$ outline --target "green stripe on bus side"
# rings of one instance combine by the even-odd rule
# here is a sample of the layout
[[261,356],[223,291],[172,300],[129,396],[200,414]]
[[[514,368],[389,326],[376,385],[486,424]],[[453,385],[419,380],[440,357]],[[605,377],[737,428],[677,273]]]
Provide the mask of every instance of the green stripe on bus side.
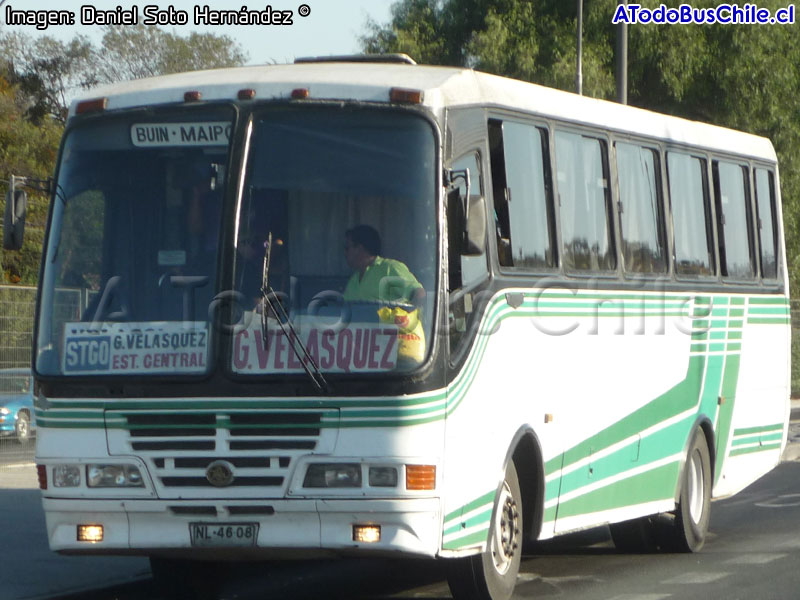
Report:
[[747,315],[774,315],[789,316],[789,307],[770,308],[754,307],[750,307]]
[[51,401],[55,409],[89,409],[117,411],[139,411],[143,409],[167,412],[176,410],[207,411],[232,411],[269,410],[280,411],[290,409],[316,410],[349,408],[400,407],[424,405],[446,400],[445,391],[439,390],[431,395],[411,398],[345,398],[334,400],[320,400],[316,398],[305,400],[248,400],[233,398],[229,400],[206,400],[202,399],[184,400],[165,399],[164,401],[115,401],[99,400],[95,402],[85,401],[76,402],[55,400]]
[[784,423],[775,423],[775,424],[745,428],[735,429],[733,433],[734,437],[759,433],[775,431],[779,431],[782,432],[784,427]]
[[464,514],[468,513],[485,505],[490,502],[494,503],[495,491],[491,491],[481,496],[444,516],[444,522],[446,523],[451,520],[459,518]]
[[743,437],[734,438],[732,442],[732,446],[742,446],[757,443],[761,443],[773,441],[782,441],[783,436],[783,432],[776,432],[774,433],[765,433],[758,435],[754,435]]
[[752,444],[754,443],[758,443],[761,438],[760,434],[759,435],[751,436],[736,438],[732,439],[731,446],[733,447]]
[[[557,519],[562,519],[568,517],[660,500],[666,500],[674,497],[675,482],[679,475],[680,460],[630,477],[564,502],[559,504]],[[665,490],[673,491],[665,494]]]
[[[654,433],[643,440],[640,446],[638,460],[632,460],[632,450],[636,444],[631,444],[605,457],[593,460],[584,467],[563,476],[561,490],[561,495],[573,493],[585,487],[600,484],[603,480],[616,477],[629,470],[643,468],[648,465],[655,464],[676,454],[684,447],[687,432],[694,421],[694,416],[691,416]],[[670,489],[658,490],[659,497],[674,494],[676,482],[672,481]]]
[[35,413],[37,420],[50,418],[55,419],[105,419],[105,412],[102,410],[82,411],[66,410],[57,410],[49,409],[47,410],[35,409]]
[[[619,310],[620,306],[624,309],[629,309],[633,313],[643,310],[648,311],[665,310],[669,309],[671,312],[675,310],[680,310],[685,307],[679,303],[649,303],[634,304],[623,300],[610,298],[588,303],[578,302],[570,303],[539,299],[534,301],[527,299],[522,303],[525,308],[534,309],[549,308],[568,309],[572,310],[584,308],[593,309],[614,309]],[[578,312],[583,315],[583,310]]]
[[754,305],[784,305],[788,307],[790,304],[790,300],[787,298],[782,296],[780,297],[765,297],[758,296],[754,297],[749,297],[749,304]]
[[748,324],[766,325],[791,325],[791,318],[748,318],[747,321]]
[[482,544],[485,542],[488,536],[488,526],[485,530],[473,533],[464,537],[451,540],[443,543],[443,549],[448,550],[454,550]]
[[767,451],[776,450],[780,449],[781,445],[780,443],[776,444],[768,444],[760,446],[756,446],[745,448],[741,448],[733,450],[729,453],[731,457],[758,452],[762,452]]
[[485,524],[488,528],[493,510],[492,506],[489,509],[468,519],[448,528],[443,531],[443,535],[446,536],[456,533],[462,530]]
[[[578,292],[574,293],[566,292],[525,292],[525,298],[535,300],[544,299],[579,300],[587,299],[594,300],[632,300],[657,304],[673,302],[684,304],[688,303],[692,298],[687,295],[656,295],[620,293],[594,293]],[[700,303],[698,299],[695,303]]]

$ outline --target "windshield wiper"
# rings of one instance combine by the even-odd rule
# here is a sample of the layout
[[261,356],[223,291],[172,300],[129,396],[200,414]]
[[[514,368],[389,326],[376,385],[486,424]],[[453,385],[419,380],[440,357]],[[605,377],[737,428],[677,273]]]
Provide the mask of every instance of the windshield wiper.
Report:
[[280,326],[283,334],[309,377],[319,392],[325,394],[329,393],[329,386],[321,371],[301,340],[288,315],[285,308],[269,284],[269,275],[272,240],[271,230],[268,234],[262,269],[261,296],[262,297],[261,330],[264,347],[268,349],[268,311],[272,313]]

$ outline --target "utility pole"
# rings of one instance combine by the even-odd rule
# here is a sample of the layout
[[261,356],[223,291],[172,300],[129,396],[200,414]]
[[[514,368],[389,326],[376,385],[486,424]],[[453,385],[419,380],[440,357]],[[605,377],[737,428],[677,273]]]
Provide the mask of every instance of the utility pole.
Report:
[[576,90],[577,94],[582,95],[583,91],[582,64],[582,38],[583,6],[583,0],[577,0],[577,26],[576,30],[577,46],[576,82]]
[[[628,76],[627,72],[628,54],[628,26],[626,22],[622,21],[617,24],[617,66],[616,70],[617,88],[617,101],[622,104],[627,104],[627,84]],[[619,5],[627,6],[627,0],[619,0]]]

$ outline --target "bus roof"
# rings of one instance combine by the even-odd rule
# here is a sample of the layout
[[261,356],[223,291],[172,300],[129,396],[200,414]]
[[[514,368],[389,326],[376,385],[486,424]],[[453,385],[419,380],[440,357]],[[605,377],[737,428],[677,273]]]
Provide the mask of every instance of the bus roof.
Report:
[[200,91],[204,101],[236,99],[239,89],[254,89],[256,99],[288,99],[295,88],[307,88],[311,99],[331,99],[389,103],[389,89],[394,87],[424,91],[423,105],[435,110],[447,107],[470,106],[490,106],[522,111],[541,116],[601,127],[632,135],[638,135],[725,152],[744,154],[772,162],[777,159],[769,139],[737,131],[578,95],[533,84],[461,68],[383,63],[310,62],[300,64],[255,66],[193,72],[149,78],[97,87],[72,103],[69,116],[74,115],[77,103],[88,98],[106,97],[108,110],[182,102],[186,91]]

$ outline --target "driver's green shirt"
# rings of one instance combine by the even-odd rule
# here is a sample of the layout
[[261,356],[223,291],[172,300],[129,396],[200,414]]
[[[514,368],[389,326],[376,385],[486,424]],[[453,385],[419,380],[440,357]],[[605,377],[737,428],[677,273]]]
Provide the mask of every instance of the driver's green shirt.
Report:
[[422,287],[406,265],[399,261],[378,256],[366,269],[362,277],[356,271],[350,278],[346,286],[343,296],[346,301],[366,301],[409,302],[414,291]]

